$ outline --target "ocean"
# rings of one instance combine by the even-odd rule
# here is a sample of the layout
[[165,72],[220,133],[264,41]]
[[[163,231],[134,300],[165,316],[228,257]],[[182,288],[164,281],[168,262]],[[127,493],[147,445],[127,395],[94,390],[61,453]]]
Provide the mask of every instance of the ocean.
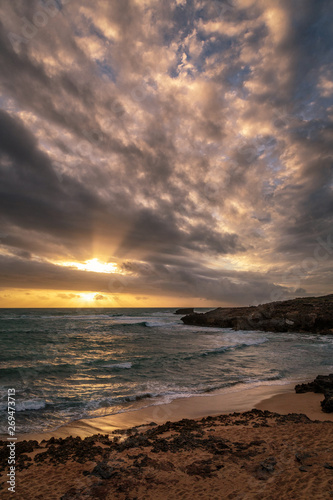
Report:
[[333,337],[296,333],[278,333],[235,331],[227,329],[187,326],[174,313],[175,309],[114,309],[106,308],[78,309],[0,309],[1,367],[1,393],[0,410],[4,416],[1,420],[0,434],[6,435],[7,390],[14,387],[16,393],[16,433],[51,431],[73,420],[114,414],[148,406],[169,402],[176,398],[211,394],[215,391],[237,391],[260,385],[281,385],[313,378],[320,373],[327,374],[333,371]]

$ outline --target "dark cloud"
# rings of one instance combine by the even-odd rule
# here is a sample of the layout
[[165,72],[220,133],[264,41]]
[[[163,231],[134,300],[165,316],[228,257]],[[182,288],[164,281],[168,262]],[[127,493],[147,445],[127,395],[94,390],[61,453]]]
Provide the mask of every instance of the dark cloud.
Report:
[[0,147],[2,154],[7,155],[13,162],[13,167],[18,173],[18,180],[23,180],[23,182],[36,182],[38,178],[42,178],[44,182],[44,187],[51,183],[53,189],[57,183],[57,178],[51,166],[48,156],[38,149],[37,142],[33,134],[26,129],[20,120],[15,119],[5,112],[0,109]]

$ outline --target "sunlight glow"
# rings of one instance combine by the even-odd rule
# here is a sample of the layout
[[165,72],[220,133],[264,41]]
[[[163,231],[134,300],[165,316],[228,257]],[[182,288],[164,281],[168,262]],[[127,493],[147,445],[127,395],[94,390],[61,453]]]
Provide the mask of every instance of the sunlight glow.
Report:
[[65,262],[61,263],[62,266],[73,267],[77,269],[91,272],[102,273],[113,273],[117,272],[117,264],[113,263],[108,263],[100,262],[98,258],[95,258],[88,260],[83,263],[75,262]]
[[95,293],[81,293],[80,296],[80,300],[87,302],[89,302],[94,301],[97,294]]

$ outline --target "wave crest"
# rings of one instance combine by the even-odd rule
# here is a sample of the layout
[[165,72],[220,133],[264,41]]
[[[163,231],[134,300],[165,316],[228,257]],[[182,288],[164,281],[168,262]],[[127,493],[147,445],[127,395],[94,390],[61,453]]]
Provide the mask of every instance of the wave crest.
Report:
[[[17,412],[21,412],[34,410],[38,410],[42,409],[46,407],[46,402],[43,400],[28,400],[24,401],[18,401],[16,402],[15,411]],[[0,406],[0,410],[3,411],[7,411],[8,402],[2,402]]]
[[117,369],[128,369],[132,368],[132,362],[124,362],[122,363],[108,364],[104,364],[103,366],[104,368]]

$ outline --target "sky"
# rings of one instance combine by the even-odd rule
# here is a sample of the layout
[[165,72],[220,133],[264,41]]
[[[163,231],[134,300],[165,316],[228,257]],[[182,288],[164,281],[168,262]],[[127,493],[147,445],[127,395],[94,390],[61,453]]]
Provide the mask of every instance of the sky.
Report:
[[333,234],[332,229],[333,89],[333,5],[331,0],[65,0],[3,0],[0,5],[1,108],[0,113],[0,307],[204,307],[255,304],[304,296],[332,293]]

